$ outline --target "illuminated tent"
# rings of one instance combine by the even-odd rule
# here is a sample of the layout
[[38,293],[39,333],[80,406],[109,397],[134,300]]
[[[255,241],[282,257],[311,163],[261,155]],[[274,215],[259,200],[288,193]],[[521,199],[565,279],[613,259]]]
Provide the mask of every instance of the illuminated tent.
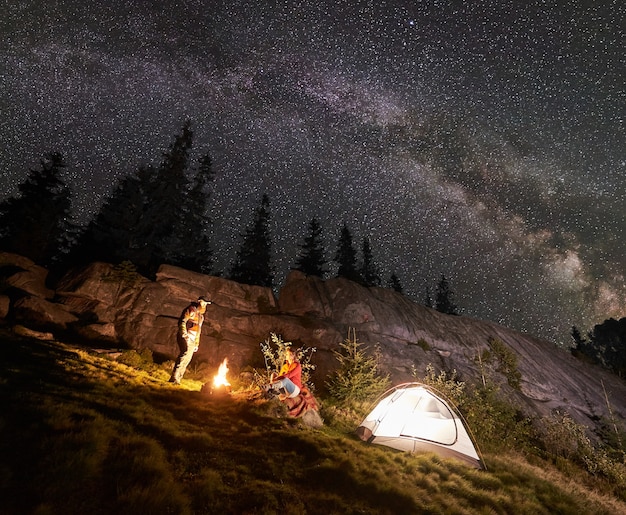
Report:
[[446,458],[456,458],[476,468],[485,468],[459,414],[450,405],[425,385],[418,383],[409,383],[390,388],[356,430],[358,436],[364,441],[384,445],[404,451],[413,452],[432,452]]

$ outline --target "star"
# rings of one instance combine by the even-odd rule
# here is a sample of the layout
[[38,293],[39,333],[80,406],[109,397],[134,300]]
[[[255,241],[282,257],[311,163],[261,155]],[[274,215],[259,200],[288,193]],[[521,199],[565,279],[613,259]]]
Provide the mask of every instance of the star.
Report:
[[130,4],[119,10],[108,4],[62,0],[47,8],[15,2],[8,7],[2,31],[0,150],[2,198],[10,197],[47,151],[62,151],[68,165],[67,178],[73,190],[76,221],[84,223],[91,218],[120,178],[159,160],[187,119],[193,124],[195,156],[210,152],[216,173],[211,201],[217,270],[226,271],[262,194],[267,193],[271,202],[275,265],[280,283],[294,262],[309,221],[316,216],[323,228],[328,257],[332,259],[343,222],[350,227],[357,242],[366,236],[386,278],[395,272],[409,297],[420,303],[444,273],[464,315],[497,321],[565,345],[572,324],[585,330],[607,318],[624,316],[626,297],[623,274],[626,251],[624,208],[625,91],[623,37],[625,7],[620,3],[571,4],[469,2],[461,5],[393,0],[374,4],[360,1],[239,5],[215,1],[210,8],[198,1]]

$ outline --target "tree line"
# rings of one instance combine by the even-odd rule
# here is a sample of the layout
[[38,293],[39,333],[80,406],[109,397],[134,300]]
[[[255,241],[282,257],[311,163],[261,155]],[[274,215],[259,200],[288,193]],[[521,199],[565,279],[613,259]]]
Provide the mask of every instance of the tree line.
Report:
[[[17,194],[0,202],[0,249],[25,256],[59,275],[70,268],[98,261],[116,264],[126,262],[143,275],[151,278],[163,262],[201,273],[219,275],[214,269],[210,235],[213,222],[208,214],[214,173],[210,154],[204,153],[195,164],[189,163],[193,134],[188,121],[163,155],[159,166],[142,166],[134,173],[121,178],[93,218],[84,227],[72,222],[72,194],[63,177],[66,166],[61,153],[48,153],[40,162],[40,168],[31,170],[24,182],[19,185]],[[243,233],[233,262],[225,274],[227,278],[248,284],[273,287],[275,271],[272,262],[270,198],[263,195],[250,224]],[[576,326],[572,328],[572,353],[577,357],[604,366],[622,377],[626,372],[626,317],[619,320],[610,319],[596,326],[584,336]],[[337,268],[336,276],[348,279],[367,287],[384,286],[404,294],[398,275],[392,272],[384,285],[381,270],[374,258],[370,240],[365,236],[358,246],[345,222],[340,229],[336,250],[332,258]],[[330,272],[323,240],[323,228],[315,216],[309,223],[293,267],[310,276],[327,278]],[[441,274],[433,297],[427,288],[423,304],[446,314],[458,314],[453,292],[446,277]]]
[[[190,123],[186,122],[157,166],[142,166],[135,172],[120,179],[93,218],[84,226],[72,222],[72,192],[62,177],[66,167],[62,153],[50,153],[41,160],[39,169],[31,170],[25,181],[19,185],[17,195],[0,202],[0,249],[26,256],[60,274],[69,268],[99,261],[115,264],[130,262],[141,275],[152,277],[162,263],[167,263],[200,273],[219,275],[214,269],[210,235],[213,222],[209,214],[212,183],[215,177],[211,157],[206,152],[193,164],[190,156],[193,140]],[[246,284],[273,287],[275,274],[272,258],[270,198],[264,193],[250,224],[241,235],[241,243],[225,277]],[[340,230],[336,250],[332,258],[337,268],[337,277],[343,277],[367,287],[384,286],[404,294],[398,275],[392,272],[384,285],[381,269],[374,259],[371,243],[367,236],[357,245],[348,226],[345,222]],[[293,268],[311,276],[326,278],[329,274],[329,261],[324,247],[322,226],[317,218],[313,217],[302,240]],[[447,278],[443,274],[438,282],[435,302],[426,294],[425,304],[448,314],[458,314]]]
[[573,340],[572,354],[576,357],[604,367],[621,377],[626,377],[626,317],[617,320],[611,317],[600,324],[596,324],[584,337],[576,326],[572,327],[571,335]]

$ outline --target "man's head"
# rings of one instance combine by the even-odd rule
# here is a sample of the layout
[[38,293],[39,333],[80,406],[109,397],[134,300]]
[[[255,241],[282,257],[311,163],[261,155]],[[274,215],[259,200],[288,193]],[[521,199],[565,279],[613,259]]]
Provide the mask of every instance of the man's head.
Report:
[[204,310],[205,310],[207,305],[212,303],[206,296],[202,296],[198,298],[197,302],[201,309]]

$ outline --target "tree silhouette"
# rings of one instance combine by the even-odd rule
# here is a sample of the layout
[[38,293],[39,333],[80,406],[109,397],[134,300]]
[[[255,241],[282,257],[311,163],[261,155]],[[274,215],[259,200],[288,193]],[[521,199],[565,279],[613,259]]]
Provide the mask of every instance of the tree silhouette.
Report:
[[424,304],[425,306],[430,308],[434,308],[434,305],[430,289],[431,288],[427,286],[426,288],[424,300]]
[[353,245],[352,235],[345,222],[341,230],[337,249],[334,260],[339,264],[338,269],[337,276],[361,283],[362,280],[357,269],[356,261],[357,262],[356,252]]
[[403,293],[403,288],[399,279],[396,273],[392,273],[389,279],[388,283],[388,287],[392,288],[395,291],[399,293]]
[[230,271],[230,278],[241,283],[271,287],[273,286],[274,272],[271,263],[271,245],[269,225],[270,214],[269,209],[269,197],[264,193],[260,205],[256,210],[252,225],[243,236],[243,242],[237,253],[235,261]]
[[95,217],[87,226],[70,256],[70,263],[88,262],[97,259],[117,264],[127,260],[134,263],[141,274],[153,275],[162,263],[181,265],[182,255],[189,253],[188,241],[185,237],[187,229],[195,221],[185,218],[188,213],[189,183],[186,175],[193,134],[187,121],[167,152],[163,154],[163,159],[158,168],[152,166],[142,167],[133,175],[123,177]]
[[365,237],[362,243],[362,261],[360,271],[360,275],[362,280],[362,284],[367,287],[380,286],[381,281],[379,268],[374,261],[369,240],[369,238]]
[[61,153],[49,153],[40,162],[41,170],[31,170],[29,176],[18,188],[19,192],[17,196],[6,199],[0,204],[0,247],[7,251],[23,255],[42,265],[52,265],[68,243],[66,239],[71,230],[71,193],[61,175],[66,167]]
[[436,298],[436,310],[446,314],[457,315],[457,309],[453,299],[454,295],[450,288],[447,280],[442,273],[437,289]]
[[579,338],[577,350],[586,356],[591,357],[593,361],[601,364],[621,377],[626,376],[626,317],[619,320],[612,318],[606,320],[601,324],[597,324],[588,334],[588,342]]
[[146,265],[149,274],[155,272],[159,265],[163,263],[178,264],[179,252],[184,233],[190,222],[185,219],[185,204],[188,185],[188,180],[186,174],[193,137],[189,120],[183,126],[181,134],[177,135],[169,150],[163,155],[163,159],[154,178],[147,186],[145,210],[138,231],[139,236],[147,247],[151,249],[150,257]]
[[70,264],[83,264],[98,260],[117,264],[123,261],[131,261],[141,269],[146,268],[150,260],[151,248],[139,232],[144,220],[146,199],[145,192],[156,171],[151,168],[141,168],[134,174],[121,178],[112,193],[105,201],[96,215],[89,223],[80,237],[77,244],[71,251],[69,260]]
[[296,269],[301,271],[307,275],[323,278],[326,272],[326,260],[324,256],[324,251],[322,238],[321,234],[322,230],[317,218],[313,218],[310,222],[308,228],[308,235],[304,238],[304,242],[300,246],[301,252],[296,261]]
[[602,349],[597,348],[592,340],[588,340],[584,338],[577,327],[573,325],[571,332],[572,339],[574,344],[571,350],[572,355],[580,359],[580,358],[584,357],[584,359],[596,364],[603,364]]
[[180,230],[180,244],[176,261],[182,267],[190,270],[207,274],[212,271],[213,255],[210,245],[209,234],[211,219],[207,212],[208,202],[210,196],[209,185],[214,179],[211,156],[207,153],[200,160],[198,169],[194,177],[184,205],[184,213],[183,217],[185,221]]

